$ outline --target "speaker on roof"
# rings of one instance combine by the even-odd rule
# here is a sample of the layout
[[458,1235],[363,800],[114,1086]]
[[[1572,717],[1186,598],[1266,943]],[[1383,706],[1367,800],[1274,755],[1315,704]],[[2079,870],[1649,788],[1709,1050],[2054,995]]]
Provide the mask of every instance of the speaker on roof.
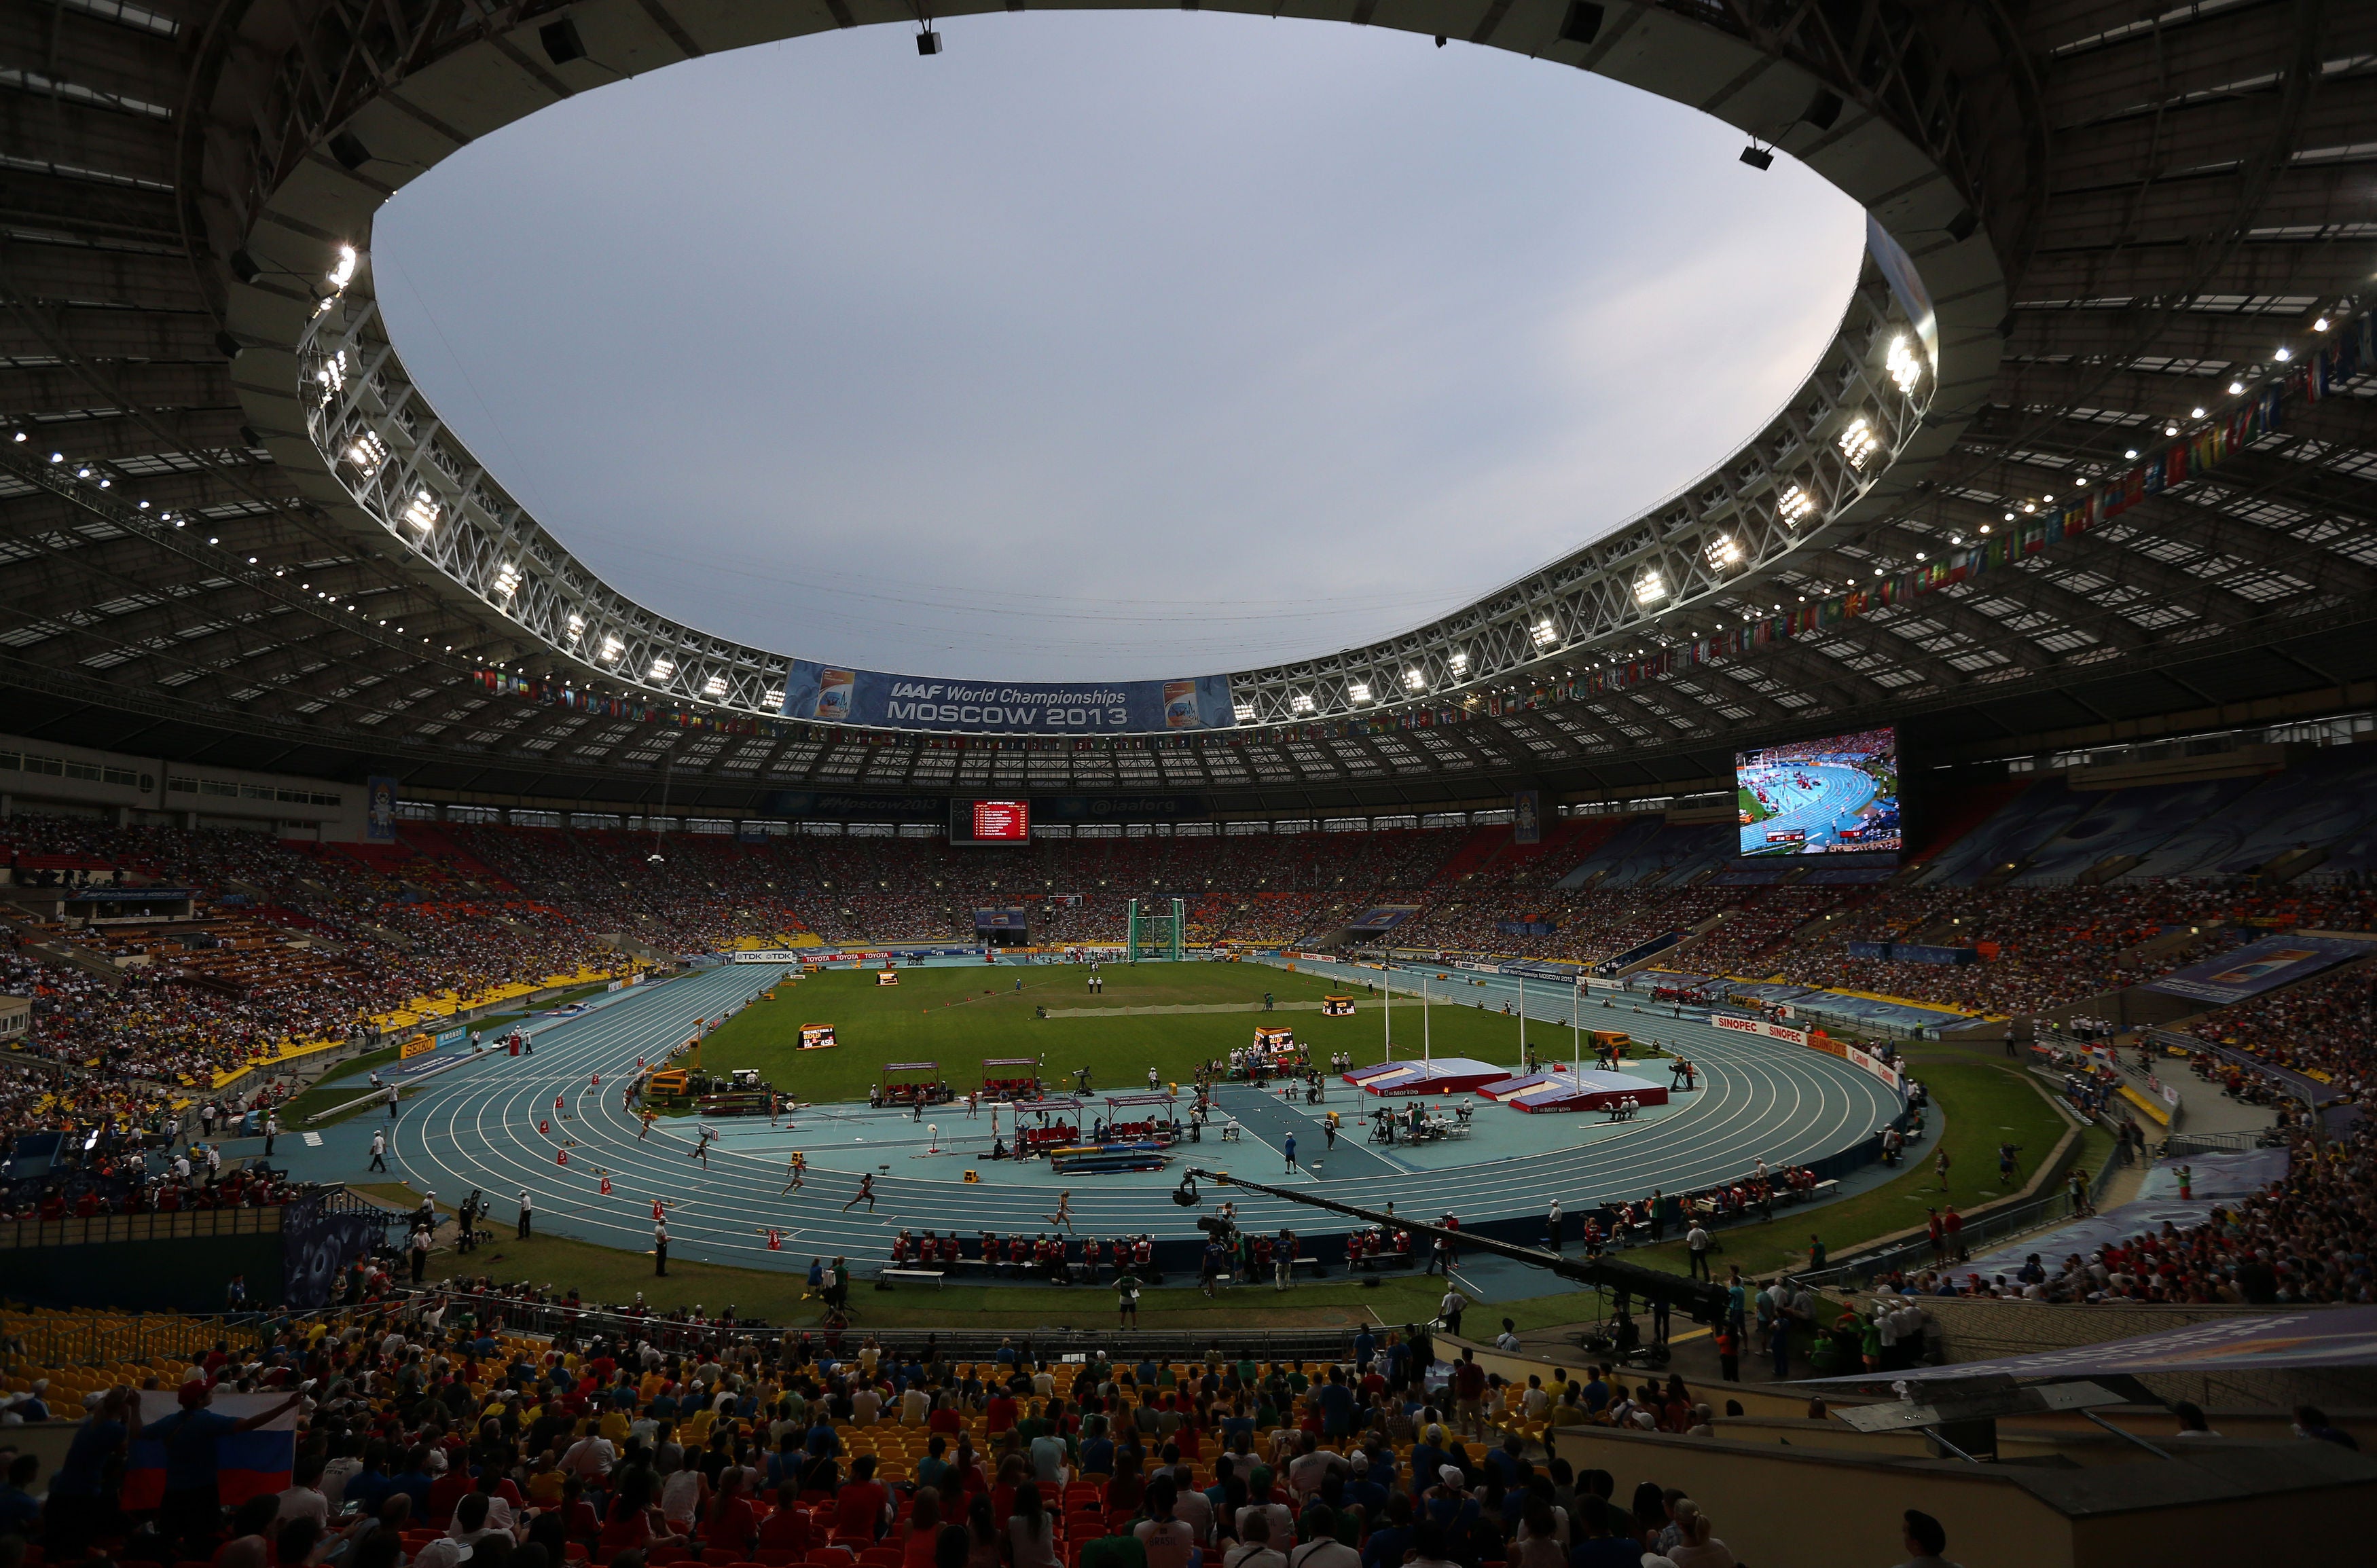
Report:
[[1561,41],[1583,44],[1593,43],[1604,20],[1604,7],[1591,0],[1571,0],[1566,10],[1559,34]]
[[540,42],[551,64],[558,66],[587,57],[587,52],[573,19],[566,17],[543,26],[539,31]]

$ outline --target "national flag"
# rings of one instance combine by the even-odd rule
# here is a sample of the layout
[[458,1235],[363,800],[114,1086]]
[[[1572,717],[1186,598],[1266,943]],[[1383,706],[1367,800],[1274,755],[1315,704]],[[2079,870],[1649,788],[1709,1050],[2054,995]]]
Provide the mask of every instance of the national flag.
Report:
[[[233,1507],[252,1498],[288,1490],[293,1482],[298,1406],[292,1406],[260,1427],[217,1439],[217,1482],[221,1502]],[[122,1490],[122,1506],[126,1510],[153,1510],[161,1505],[165,1490],[167,1455],[165,1441],[135,1436],[128,1448]],[[287,1393],[217,1394],[206,1408],[222,1416],[241,1420],[283,1404]],[[141,1429],[180,1414],[178,1389],[139,1393]]]

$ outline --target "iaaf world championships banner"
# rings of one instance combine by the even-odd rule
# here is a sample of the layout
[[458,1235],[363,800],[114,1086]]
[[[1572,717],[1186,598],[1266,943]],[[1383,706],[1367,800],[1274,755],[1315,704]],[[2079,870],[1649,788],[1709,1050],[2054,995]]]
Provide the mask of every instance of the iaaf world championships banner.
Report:
[[1073,736],[1174,732],[1232,727],[1236,722],[1227,676],[1212,676],[1164,681],[1066,684],[941,680],[823,665],[795,659],[787,673],[782,713],[785,717],[863,725],[962,733]]

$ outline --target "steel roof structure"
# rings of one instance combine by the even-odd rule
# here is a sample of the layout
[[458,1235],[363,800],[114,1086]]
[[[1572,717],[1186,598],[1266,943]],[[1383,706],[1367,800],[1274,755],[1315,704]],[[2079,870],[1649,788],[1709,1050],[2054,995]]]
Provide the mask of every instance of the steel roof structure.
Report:
[[[290,1],[274,8],[176,0],[8,0],[0,81],[0,282],[8,342],[0,377],[0,729],[146,754],[537,800],[645,801],[669,778],[680,807],[760,810],[778,790],[919,796],[973,790],[1199,798],[1214,809],[1391,808],[1486,799],[1518,784],[1609,796],[1713,779],[1737,744],[1897,719],[1949,757],[1997,740],[2132,736],[2377,701],[2376,377],[2347,383],[2217,466],[2011,569],[1758,650],[1594,697],[1373,734],[1325,722],[1415,702],[1487,711],[1544,678],[1937,557],[2018,509],[2125,469],[2124,454],[2219,418],[2360,314],[2377,278],[2377,8],[2317,0],[2217,0],[2147,13],[2106,1],[1338,0],[1297,14],[1449,37],[1602,74],[1690,104],[1805,161],[1859,200],[1905,256],[1936,316],[1936,342],[1907,373],[1910,297],[1869,266],[1831,346],[1793,402],[1731,459],[1630,525],[1447,617],[1368,647],[1231,676],[1246,729],[1118,742],[967,742],[770,721],[787,657],[668,620],[581,565],[442,426],[379,326],[369,281],[371,216],[396,187],[467,142],[562,98],[711,51],[917,15],[887,0]],[[659,717],[621,716],[490,691],[489,667],[630,700]]]

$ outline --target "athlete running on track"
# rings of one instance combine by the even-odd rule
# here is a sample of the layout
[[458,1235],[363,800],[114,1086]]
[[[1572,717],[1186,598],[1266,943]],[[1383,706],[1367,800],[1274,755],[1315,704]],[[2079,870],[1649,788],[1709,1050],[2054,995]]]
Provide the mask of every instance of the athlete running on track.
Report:
[[874,1188],[875,1178],[871,1172],[862,1176],[862,1183],[858,1192],[849,1203],[845,1203],[842,1212],[846,1212],[861,1201],[866,1203],[871,1213],[875,1211],[876,1198]]
[[1058,1206],[1055,1216],[1046,1216],[1053,1227],[1060,1228],[1069,1233],[1075,1230],[1070,1211],[1070,1194],[1069,1190],[1060,1191]]
[[711,1143],[716,1140],[719,1134],[706,1126],[702,1126],[698,1129],[697,1147],[690,1157],[698,1160],[708,1169],[707,1150]]
[[791,1155],[788,1164],[788,1181],[782,1191],[788,1193],[797,1191],[804,1185],[806,1165],[805,1154],[795,1150]]

